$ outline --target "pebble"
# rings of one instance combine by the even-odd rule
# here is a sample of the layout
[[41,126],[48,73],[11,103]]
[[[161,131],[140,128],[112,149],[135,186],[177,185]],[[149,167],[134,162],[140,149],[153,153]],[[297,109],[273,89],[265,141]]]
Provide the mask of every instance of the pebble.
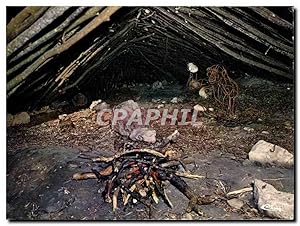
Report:
[[236,198],[232,198],[234,199],[227,200],[228,206],[229,204],[232,208],[237,209],[241,209],[243,207],[244,203],[242,200]]
[[269,132],[267,131],[263,131],[260,133],[265,134],[269,134]]
[[213,112],[214,110],[214,108],[208,108],[209,111]]
[[169,101],[174,104],[178,103],[178,99],[179,98],[175,97],[171,99],[173,100]]
[[19,113],[15,115],[14,115],[12,123],[13,127],[15,125],[25,124],[28,124],[30,121],[30,115],[26,112],[23,112]]
[[207,110],[206,108],[198,104],[193,107],[194,110],[199,112],[203,112]]
[[253,132],[254,130],[254,128],[248,127],[244,127],[243,129],[248,132]]
[[181,220],[193,220],[193,218],[191,214],[192,213],[186,213],[182,216]]

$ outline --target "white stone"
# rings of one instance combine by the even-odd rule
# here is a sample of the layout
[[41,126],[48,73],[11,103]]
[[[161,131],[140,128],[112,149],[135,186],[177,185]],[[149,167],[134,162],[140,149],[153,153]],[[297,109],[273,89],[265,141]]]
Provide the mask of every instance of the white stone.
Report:
[[248,127],[244,127],[243,129],[248,132],[253,132],[254,130],[254,128]]
[[269,132],[267,131],[263,131],[260,133],[265,134],[269,134]]
[[96,100],[92,102],[90,106],[89,105],[90,110],[94,110],[95,107],[103,101],[100,99],[98,100]]
[[249,160],[253,162],[258,162],[264,165],[268,165],[268,164],[272,165],[276,165],[289,168],[293,166],[294,164],[294,156],[285,149],[277,145],[267,142],[263,140],[260,140],[254,145],[249,153]]
[[277,190],[271,185],[261,180],[255,179],[254,184],[254,200],[258,207],[259,211],[267,216],[274,218],[284,219],[289,220],[293,220],[294,218],[294,194],[283,192]]
[[209,111],[213,112],[214,110],[214,108],[208,108]]
[[170,102],[174,104],[178,103],[178,99],[179,98],[175,97],[173,98],[172,98]]
[[204,107],[198,104],[196,105],[192,108],[196,111],[201,112],[205,112],[207,109]]
[[232,208],[237,209],[241,209],[243,207],[244,203],[242,200],[236,198],[232,198],[234,199],[227,200],[227,202]]
[[14,114],[12,125],[15,126],[15,125],[28,124],[30,121],[30,115],[26,112],[21,112],[19,113],[15,115]]

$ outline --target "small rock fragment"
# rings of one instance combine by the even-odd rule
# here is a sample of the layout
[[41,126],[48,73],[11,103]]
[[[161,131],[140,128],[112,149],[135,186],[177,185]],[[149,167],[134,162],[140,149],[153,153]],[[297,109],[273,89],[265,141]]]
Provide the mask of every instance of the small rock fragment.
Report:
[[209,111],[213,112],[214,110],[214,108],[208,108]]
[[102,102],[102,100],[100,99],[98,100],[92,101],[92,102],[89,108],[91,109],[89,110],[93,110],[92,111],[96,109],[94,108]]
[[22,112],[20,113],[19,113],[13,116],[12,126],[24,124],[28,124],[30,121],[30,115],[26,112]]
[[256,179],[255,178],[254,185],[254,198],[255,202],[257,205],[260,212],[268,216],[273,218],[277,218],[289,220],[293,220],[294,218],[294,194],[283,192],[277,190],[271,185],[260,180]]
[[207,110],[206,108],[198,104],[193,107],[194,110],[199,112],[203,112]]
[[145,128],[136,128],[138,129],[133,129],[129,137],[134,141],[143,141],[149,143],[155,143],[156,141],[156,131],[151,129]]
[[254,145],[249,153],[249,160],[253,162],[258,162],[264,165],[270,164],[271,165],[276,165],[288,168],[292,167],[294,164],[294,156],[285,149],[277,145],[267,142],[263,140],[260,140]]
[[157,81],[152,84],[152,88],[153,90],[162,89],[163,87],[163,86],[162,82],[158,81]]
[[265,134],[267,134],[268,136],[269,132],[267,131],[263,131],[260,133]]
[[254,130],[254,128],[248,127],[244,127],[243,129],[248,132],[253,132]]
[[242,200],[236,198],[232,198],[234,199],[227,200],[228,206],[229,204],[232,208],[237,209],[241,209],[243,207],[244,203]]
[[179,98],[175,97],[173,98],[172,98],[170,102],[174,104],[178,103],[178,99]]

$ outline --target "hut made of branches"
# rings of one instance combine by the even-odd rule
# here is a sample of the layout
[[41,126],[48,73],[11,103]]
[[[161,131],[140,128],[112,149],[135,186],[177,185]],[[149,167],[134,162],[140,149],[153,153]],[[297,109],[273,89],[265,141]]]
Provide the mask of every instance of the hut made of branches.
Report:
[[269,8],[263,7],[107,7],[39,7],[7,8],[8,19],[7,24],[7,88],[8,110],[13,112],[23,110],[28,110],[48,104],[60,98],[69,98],[80,92],[87,93],[95,99],[109,95],[125,83],[135,83],[152,82],[158,80],[175,80],[182,83],[187,81],[188,74],[186,68],[187,62],[194,62],[199,68],[199,76],[205,76],[206,68],[214,64],[224,64],[234,76],[242,76],[246,73],[265,77],[271,79],[283,79],[292,81],[294,77],[294,7]]

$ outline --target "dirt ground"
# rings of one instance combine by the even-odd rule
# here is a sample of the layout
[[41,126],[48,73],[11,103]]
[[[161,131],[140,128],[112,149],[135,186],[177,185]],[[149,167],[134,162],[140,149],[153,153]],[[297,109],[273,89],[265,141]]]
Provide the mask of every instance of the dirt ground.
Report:
[[[73,173],[92,169],[89,161],[78,158],[79,154],[100,155],[112,155],[122,150],[124,144],[128,139],[114,133],[109,126],[102,127],[96,124],[96,114],[87,108],[68,114],[71,123],[67,125],[60,124],[57,116],[62,112],[54,112],[34,115],[31,123],[25,126],[11,127],[7,128],[7,148],[8,158],[7,181],[7,217],[12,220],[31,219],[43,220],[48,219],[120,220],[131,219],[199,219],[208,220],[267,219],[257,211],[250,193],[239,197],[245,203],[241,209],[234,209],[224,200],[219,200],[209,205],[201,206],[205,215],[201,216],[194,213],[188,213],[184,210],[188,204],[188,199],[171,185],[166,189],[175,208],[170,209],[162,201],[157,205],[153,205],[151,212],[141,205],[134,205],[125,209],[120,208],[116,213],[112,213],[110,204],[104,202],[101,195],[104,186],[95,180],[77,182],[70,179]],[[250,163],[248,159],[248,153],[257,141],[263,140],[276,144],[294,153],[294,85],[269,81],[254,77],[246,77],[237,81],[240,86],[240,94],[238,100],[237,118],[232,121],[220,116],[222,112],[211,99],[202,99],[196,94],[187,93],[181,85],[170,83],[160,90],[152,90],[150,85],[142,84],[137,84],[133,87],[125,87],[105,101],[113,106],[129,99],[136,100],[141,107],[150,108],[165,102],[164,108],[192,108],[196,104],[215,109],[211,115],[203,115],[201,126],[162,126],[156,122],[152,126],[157,132],[157,138],[161,139],[169,135],[176,129],[181,133],[178,140],[168,148],[179,152],[183,156],[188,156],[195,159],[195,164],[190,166],[194,173],[207,176],[201,180],[185,180],[198,193],[211,193],[220,185],[215,181],[220,180],[231,190],[239,189],[250,185],[253,179],[261,179],[273,185],[280,190],[294,193],[294,169],[286,169],[274,167],[263,167]],[[177,103],[169,102],[174,96],[182,100]]]

